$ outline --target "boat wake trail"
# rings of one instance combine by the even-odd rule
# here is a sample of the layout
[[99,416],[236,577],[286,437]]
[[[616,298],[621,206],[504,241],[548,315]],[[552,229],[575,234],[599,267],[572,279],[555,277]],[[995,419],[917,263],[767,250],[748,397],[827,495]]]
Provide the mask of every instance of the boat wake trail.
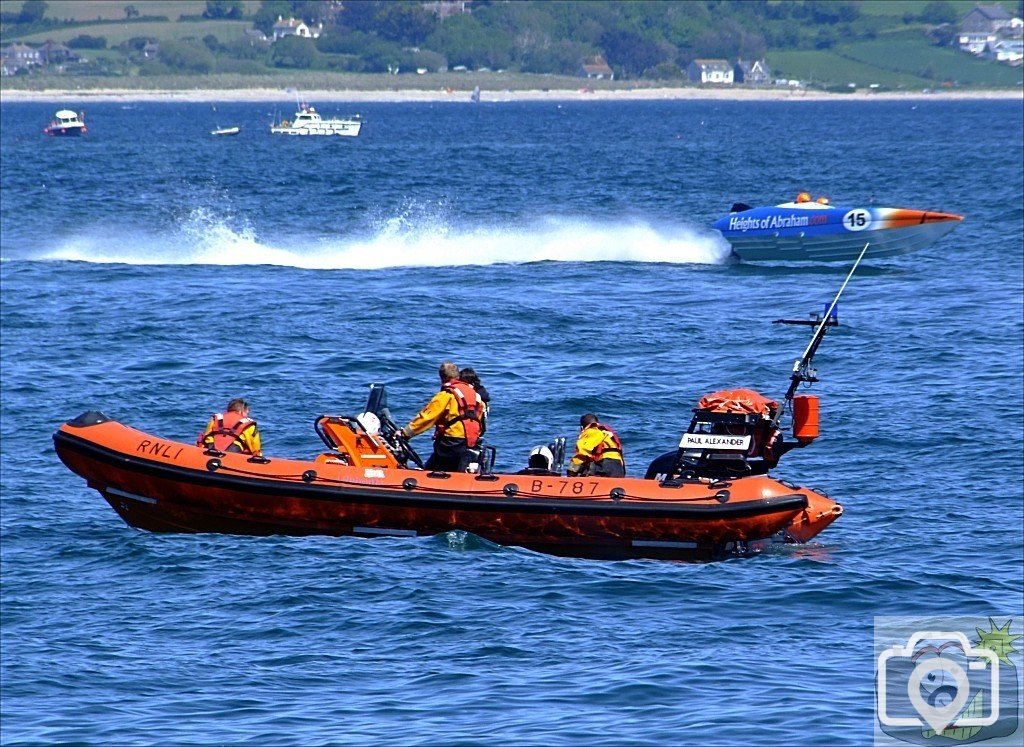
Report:
[[501,225],[459,225],[436,217],[411,219],[404,215],[382,219],[370,229],[348,235],[293,235],[281,239],[259,236],[249,223],[220,219],[204,209],[195,209],[177,229],[166,235],[151,232],[95,230],[64,241],[56,248],[44,251],[34,259],[146,265],[272,265],[311,269],[371,269],[473,265],[514,264],[544,261],[582,262],[597,261],[721,264],[729,255],[729,246],[719,235],[684,225],[656,225],[642,220],[600,221],[584,218],[545,217],[533,221]]

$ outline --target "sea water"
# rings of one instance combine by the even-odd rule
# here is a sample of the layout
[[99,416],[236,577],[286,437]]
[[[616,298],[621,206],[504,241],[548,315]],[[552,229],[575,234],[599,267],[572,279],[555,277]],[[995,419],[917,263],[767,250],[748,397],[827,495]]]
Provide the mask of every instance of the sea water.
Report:
[[[1022,614],[1024,119],[1019,101],[483,103],[321,105],[324,115],[361,113],[366,123],[359,138],[277,138],[267,132],[278,104],[87,103],[69,101],[1,106],[0,287],[2,291],[2,419],[0,724],[3,743],[507,744],[864,743],[872,738],[874,686],[873,620],[879,616]],[[55,456],[50,435],[59,424],[90,408],[162,437],[191,442],[211,414],[236,395],[250,398],[269,455],[310,457],[322,448],[311,426],[316,415],[357,413],[372,382],[387,382],[395,419],[405,423],[436,390],[436,365],[447,358],[476,369],[494,398],[489,432],[501,469],[520,469],[533,446],[573,432],[581,412],[596,411],[622,435],[630,475],[676,445],[702,393],[742,385],[779,398],[809,334],[770,321],[817,312],[839,290],[847,264],[759,265],[737,263],[709,224],[736,201],[773,205],[804,189],[844,205],[937,209],[967,216],[954,233],[915,255],[866,262],[852,278],[817,358],[823,436],[809,448],[787,454],[776,474],[829,491],[847,513],[812,543],[711,564],[563,559],[491,544],[468,534],[378,539],[154,535],[131,529]],[[89,133],[81,140],[47,139],[40,130],[63,106],[84,109]],[[239,137],[211,138],[209,129],[238,124]]]

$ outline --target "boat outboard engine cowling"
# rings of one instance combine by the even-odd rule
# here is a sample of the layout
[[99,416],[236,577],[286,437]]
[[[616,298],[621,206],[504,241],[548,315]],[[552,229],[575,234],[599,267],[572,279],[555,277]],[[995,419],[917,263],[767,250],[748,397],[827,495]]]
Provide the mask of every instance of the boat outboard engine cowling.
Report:
[[772,425],[772,420],[778,409],[778,404],[753,390],[738,389],[715,392],[704,396],[699,402],[687,431],[681,438],[677,451],[664,453],[651,463],[645,475],[647,479],[701,478],[724,479],[767,473],[775,465],[784,450],[779,432]]

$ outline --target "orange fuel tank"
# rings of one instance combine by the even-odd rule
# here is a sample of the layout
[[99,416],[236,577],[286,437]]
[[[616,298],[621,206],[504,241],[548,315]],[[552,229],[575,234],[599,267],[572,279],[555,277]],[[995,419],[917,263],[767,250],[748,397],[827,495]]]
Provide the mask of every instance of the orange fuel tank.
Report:
[[819,436],[819,423],[820,403],[817,395],[795,395],[793,399],[792,419],[793,429],[793,435],[801,444],[808,444]]

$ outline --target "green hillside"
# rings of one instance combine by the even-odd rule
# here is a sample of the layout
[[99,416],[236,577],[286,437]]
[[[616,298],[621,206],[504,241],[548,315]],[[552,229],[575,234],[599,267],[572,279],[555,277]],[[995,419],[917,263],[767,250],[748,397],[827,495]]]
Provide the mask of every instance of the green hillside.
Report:
[[[860,10],[863,15],[901,17],[905,14],[919,15],[930,0],[861,0]],[[960,16],[966,15],[977,4],[976,0],[947,0]],[[1010,3],[1005,6],[1009,11]],[[991,0],[986,0],[987,5]]]
[[[443,75],[450,70],[503,71],[509,74],[576,76],[584,63],[606,62],[618,86],[679,84],[693,59],[767,59],[774,78],[796,79],[819,88],[848,90],[849,84],[907,90],[942,86],[1012,88],[1021,87],[1022,68],[976,58],[953,47],[958,20],[974,6],[973,0],[536,0],[475,0],[467,11],[442,17],[420,0],[348,0],[339,3],[310,0],[28,0],[0,2],[0,44],[17,41],[38,47],[49,39],[79,50],[80,60],[47,59],[45,64],[22,64],[15,70],[18,87],[31,87],[31,80],[64,76],[260,75],[303,72],[374,74],[400,72],[396,85],[409,86],[409,74]],[[322,33],[316,39],[291,36],[273,43],[243,34],[253,28],[269,35],[278,16],[299,18]],[[1022,0],[1002,0],[1003,7],[1020,14]]]
[[64,44],[71,39],[84,33],[105,38],[111,47],[129,39],[139,37],[151,38],[158,41],[179,40],[190,37],[200,38],[213,33],[222,43],[241,37],[246,29],[251,27],[251,23],[246,21],[206,20],[201,22],[164,22],[114,23],[93,25],[86,27],[63,28],[39,32],[22,37],[18,40],[27,43],[40,43],[50,40]]
[[835,54],[846,59],[875,67],[882,71],[919,76],[932,83],[951,81],[963,86],[1000,87],[1020,85],[1024,76],[1024,70],[979,59],[955,49],[931,45],[922,37],[867,40],[836,47]]
[[766,60],[777,77],[799,80],[818,87],[843,87],[850,83],[860,88],[876,85],[889,89],[916,90],[933,86],[935,83],[915,75],[892,72],[842,56],[833,51],[802,50],[770,52]]
[[827,87],[842,86],[852,82],[862,88],[873,84],[892,89],[932,88],[946,83],[960,86],[992,88],[1021,86],[1024,79],[1024,68],[1007,66],[979,59],[955,49],[932,45],[923,35],[903,33],[838,45],[828,50],[788,50],[768,52],[768,63],[779,77],[798,79]]
[[[125,7],[132,4],[142,14],[149,16],[165,16],[171,21],[177,21],[181,15],[199,15],[205,10],[206,2],[199,0],[47,0],[49,17],[89,21],[100,19],[120,20],[125,18]],[[256,12],[260,4],[259,0],[243,0],[248,14]],[[21,6],[19,2],[9,2],[5,0],[2,5]]]

